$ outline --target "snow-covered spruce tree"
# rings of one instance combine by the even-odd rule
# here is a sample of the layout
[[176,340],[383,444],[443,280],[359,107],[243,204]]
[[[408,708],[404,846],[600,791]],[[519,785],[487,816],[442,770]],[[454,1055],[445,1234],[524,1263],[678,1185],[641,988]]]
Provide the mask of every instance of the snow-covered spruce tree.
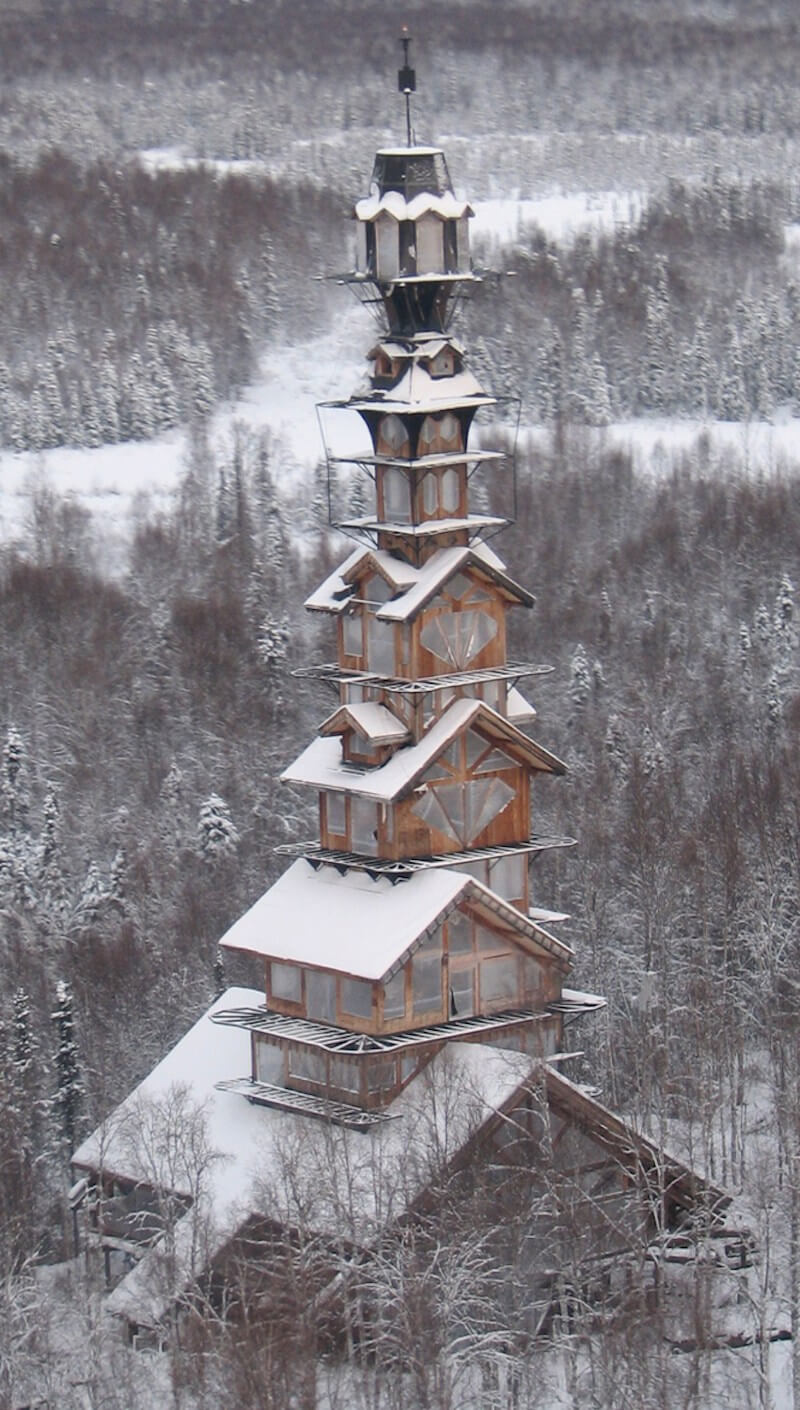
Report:
[[570,698],[576,710],[581,710],[590,698],[592,691],[592,670],[585,650],[582,644],[578,644],[572,656],[570,663]]
[[259,659],[269,674],[285,662],[291,635],[287,616],[279,622],[268,614],[262,622],[259,631],[256,648]]
[[75,924],[79,927],[90,926],[98,920],[103,906],[108,899],[108,889],[104,883],[97,863],[92,861],[89,865],[75,908],[74,917]]
[[62,979],[56,986],[56,1006],[51,1016],[56,1030],[56,1047],[55,1062],[57,1086],[54,1101],[54,1109],[60,1134],[71,1152],[74,1148],[78,1116],[83,1093],[77,1044],[75,1039],[73,1003],[70,986]]
[[201,805],[198,823],[198,845],[201,856],[209,863],[235,855],[239,841],[239,835],[232,820],[230,810],[224,800],[218,794],[213,794]]
[[2,799],[9,829],[12,833],[24,829],[27,823],[30,800],[28,785],[28,770],[25,746],[17,728],[12,724],[8,730],[2,757]]

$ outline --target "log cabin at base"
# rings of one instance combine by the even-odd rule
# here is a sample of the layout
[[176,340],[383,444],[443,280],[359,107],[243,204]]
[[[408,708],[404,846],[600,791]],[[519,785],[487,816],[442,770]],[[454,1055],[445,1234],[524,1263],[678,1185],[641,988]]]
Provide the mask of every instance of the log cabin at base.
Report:
[[[430,1059],[378,1113],[346,1107],[326,1119],[315,1103],[254,1081],[245,1102],[240,1095],[252,1053],[245,1028],[226,1021],[229,1015],[270,1016],[260,990],[232,989],[223,994],[134,1092],[74,1153],[74,1170],[90,1186],[83,1212],[86,1237],[104,1248],[111,1286],[106,1309],[124,1320],[133,1336],[168,1337],[175,1310],[216,1286],[255,1227],[280,1217],[331,1243],[329,1293],[335,1302],[344,1241],[351,1262],[423,1210],[430,1214],[431,1192],[460,1178],[472,1185],[481,1171],[492,1171],[494,1199],[500,1171],[529,1170],[525,1196],[533,1247],[541,1247],[543,1259],[529,1271],[542,1324],[549,1314],[557,1280],[552,1263],[553,1238],[567,1239],[591,1263],[592,1275],[641,1256],[641,1250],[704,1212],[711,1221],[722,1219],[729,1197],[617,1118],[551,1064],[518,1051],[467,1027],[432,1045]],[[596,997],[566,990],[562,1008],[578,1012],[597,1005]],[[569,1223],[552,1218],[552,1195],[557,1188]],[[203,1139],[180,1133],[201,1112]]]

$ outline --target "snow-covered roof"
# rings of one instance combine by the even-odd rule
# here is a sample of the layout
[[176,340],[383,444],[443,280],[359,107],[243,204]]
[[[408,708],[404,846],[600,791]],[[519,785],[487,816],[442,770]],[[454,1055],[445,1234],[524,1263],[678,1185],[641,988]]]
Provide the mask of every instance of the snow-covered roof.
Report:
[[416,360],[433,358],[438,352],[449,347],[459,354],[463,354],[465,350],[464,345],[456,338],[437,334],[425,333],[401,340],[395,339],[380,340],[368,353],[368,359],[374,359],[380,351],[392,358],[403,358]]
[[208,1149],[217,1154],[208,1169],[198,1228],[190,1213],[178,1222],[170,1258],[170,1279],[166,1279],[157,1243],[109,1295],[107,1310],[148,1326],[160,1321],[183,1282],[187,1285],[252,1216],[279,1211],[290,1223],[292,1188],[314,1189],[314,1227],[321,1232],[367,1243],[387,1223],[400,1217],[421,1192],[432,1175],[432,1151],[443,1164],[453,1159],[479,1126],[510,1100],[532,1072],[533,1059],[483,1044],[452,1042],[386,1109],[392,1119],[363,1132],[330,1125],[299,1114],[251,1104],[234,1092],[217,1090],[217,1084],[250,1073],[250,1034],[241,1029],[213,1024],[211,1015],[226,1008],[256,1006],[263,1000],[258,991],[234,988],[223,994],[140,1084],[78,1148],[72,1162],[81,1169],[100,1170],[137,1182],[153,1184],[151,1162],[142,1139],[142,1113],[151,1103],[168,1103],[179,1088],[204,1116]]
[[565,961],[573,951],[465,872],[447,868],[422,870],[395,884],[386,877],[370,878],[365,872],[313,865],[301,858],[223,935],[220,946],[268,958],[334,971],[369,980],[381,980],[394,973],[413,950],[459,901],[469,902],[491,915],[507,930]]
[[533,606],[534,599],[531,594],[495,566],[482,551],[484,545],[441,548],[429,558],[416,572],[416,582],[399,596],[383,605],[376,614],[382,621],[409,622],[456,574],[477,570],[480,577],[489,579],[506,597],[526,606]]
[[298,859],[260,899],[235,923],[219,942],[225,948],[335,971],[377,981],[393,969],[409,951],[469,887],[469,875],[445,868],[417,872],[407,881],[395,884],[385,877],[372,880],[366,873],[349,870],[343,873],[331,866],[314,867],[304,859]]
[[398,191],[388,189],[383,196],[371,195],[356,202],[354,210],[357,219],[367,222],[375,221],[381,214],[386,214],[398,221],[415,221],[427,213],[432,213],[444,220],[455,219],[475,214],[468,201],[460,200],[450,191],[440,195],[430,192],[422,192],[408,199]]
[[371,702],[344,704],[327,718],[320,727],[319,733],[323,736],[340,734],[349,729],[355,730],[357,734],[375,746],[400,743],[409,738],[409,731],[406,725],[384,705]]
[[296,1113],[252,1104],[234,1092],[217,1090],[217,1083],[241,1077],[250,1072],[250,1035],[245,1030],[213,1024],[215,1011],[260,1003],[258,991],[231,988],[220,997],[144,1080],[75,1152],[74,1163],[83,1169],[102,1170],[148,1184],[152,1179],[149,1160],[136,1149],[142,1109],[150,1102],[168,1101],[178,1086],[204,1115],[208,1147],[219,1157],[211,1163],[198,1226],[189,1215],[178,1221],[166,1279],[160,1248],[157,1243],[121,1281],[106,1300],[107,1311],[147,1326],[161,1321],[182,1285],[187,1287],[251,1217],[268,1214],[290,1225],[299,1221],[298,1201],[318,1233],[365,1247],[418,1201],[434,1174],[451,1163],[478,1131],[503,1110],[513,1109],[518,1094],[535,1072],[543,1073],[548,1103],[612,1149],[623,1165],[640,1163],[659,1171],[673,1199],[724,1206],[730,1198],[648,1140],[553,1069],[521,1054],[482,1043],[450,1042],[385,1110],[394,1119],[360,1131],[333,1126]]
[[532,605],[535,598],[505,573],[503,560],[485,543],[474,543],[469,546],[440,548],[420,567],[415,567],[389,551],[362,547],[351,553],[342,565],[332,573],[306,601],[305,606],[309,610],[339,613],[345,609],[354,593],[357,582],[371,569],[379,573],[395,591],[395,597],[380,607],[376,616],[385,621],[408,621],[457,573],[473,568],[500,588],[507,596],[524,605]]
[[429,728],[418,743],[400,748],[385,764],[367,769],[343,762],[341,741],[337,738],[319,738],[311,743],[281,776],[282,781],[306,784],[324,790],[345,792],[387,803],[394,801],[410,790],[419,780],[430,765],[458,735],[468,728],[474,728],[492,740],[512,758],[532,770],[561,774],[566,773],[566,766],[558,759],[526,736],[513,724],[480,700],[461,698],[452,702],[448,708]]
[[411,362],[397,381],[387,388],[375,388],[366,393],[357,393],[345,402],[332,404],[351,410],[425,414],[438,412],[445,409],[488,406],[495,405],[496,398],[484,392],[475,376],[468,369],[457,372],[450,376],[432,377],[427,369],[417,362]]

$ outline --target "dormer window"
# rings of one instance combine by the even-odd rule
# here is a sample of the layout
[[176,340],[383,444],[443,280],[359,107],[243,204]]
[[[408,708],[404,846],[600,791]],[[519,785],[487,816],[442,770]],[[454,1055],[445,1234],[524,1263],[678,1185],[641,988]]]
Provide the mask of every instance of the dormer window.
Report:
[[439,378],[453,375],[456,370],[455,357],[452,348],[444,347],[428,362],[428,371],[432,378]]

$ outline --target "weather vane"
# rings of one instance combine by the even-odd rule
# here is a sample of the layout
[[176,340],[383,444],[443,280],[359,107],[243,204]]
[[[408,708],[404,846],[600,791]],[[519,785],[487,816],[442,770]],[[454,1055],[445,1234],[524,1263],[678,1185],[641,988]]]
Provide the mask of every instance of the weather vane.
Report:
[[406,25],[404,25],[400,37],[400,41],[403,47],[403,65],[398,71],[398,89],[405,95],[407,134],[407,145],[411,147],[412,139],[410,95],[416,91],[416,76],[414,68],[409,65],[409,49],[411,38]]

